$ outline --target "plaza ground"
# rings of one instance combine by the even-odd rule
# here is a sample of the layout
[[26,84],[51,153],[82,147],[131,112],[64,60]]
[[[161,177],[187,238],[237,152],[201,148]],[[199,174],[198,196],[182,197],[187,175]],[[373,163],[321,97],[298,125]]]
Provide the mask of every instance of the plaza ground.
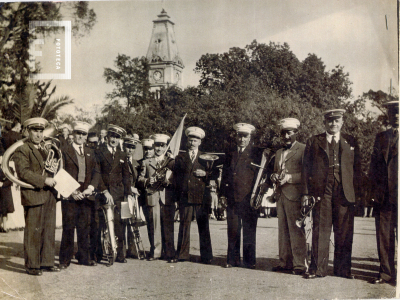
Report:
[[[351,280],[332,276],[333,247],[331,245],[329,276],[313,280],[306,280],[300,276],[272,272],[271,268],[278,264],[278,239],[277,218],[259,219],[257,231],[257,265],[255,270],[240,268],[225,269],[227,244],[227,221],[210,220],[210,226],[214,257],[212,265],[205,265],[200,263],[197,223],[192,221],[191,240],[191,261],[169,264],[164,261],[143,261],[129,258],[127,264],[115,263],[111,268],[102,263],[94,267],[80,266],[74,259],[69,268],[58,273],[45,273],[41,276],[28,276],[24,270],[23,247],[23,231],[11,231],[7,233],[0,233],[0,299],[138,299],[370,299],[395,297],[395,287],[387,284],[373,285],[367,282],[378,275],[379,264],[376,246],[374,219],[357,217],[355,221],[355,229],[352,260],[352,270],[357,279]],[[58,264],[58,251],[60,244],[62,229],[56,229],[56,264]],[[142,226],[141,235],[147,251],[149,247],[146,229]],[[177,241],[178,223],[175,223],[175,245]]]

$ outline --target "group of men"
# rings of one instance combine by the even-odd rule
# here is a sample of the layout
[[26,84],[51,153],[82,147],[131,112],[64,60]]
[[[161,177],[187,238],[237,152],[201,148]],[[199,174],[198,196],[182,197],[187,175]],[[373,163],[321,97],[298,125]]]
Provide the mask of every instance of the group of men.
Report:
[[[210,201],[206,188],[211,180],[216,180],[219,172],[215,167],[210,170],[199,148],[205,136],[205,131],[198,127],[188,127],[185,132],[187,139],[186,150],[173,157],[168,151],[169,135],[155,134],[140,142],[137,135],[127,136],[123,128],[110,124],[101,146],[96,135],[87,139],[89,124],[77,121],[73,127],[74,142],[62,149],[64,168],[81,185],[70,197],[62,200],[63,232],[60,250],[60,268],[54,266],[55,197],[53,188],[56,183],[44,166],[46,152],[41,145],[47,121],[40,118],[25,120],[24,127],[28,128],[29,140],[15,151],[15,162],[18,175],[23,181],[33,185],[34,189],[21,188],[22,203],[25,208],[25,268],[30,275],[41,275],[43,270],[54,271],[68,267],[73,256],[73,233],[76,225],[78,241],[77,257],[80,264],[94,266],[101,257],[96,239],[97,233],[92,230],[96,208],[91,196],[95,190],[105,203],[115,205],[114,219],[117,242],[117,262],[125,263],[127,256],[135,255],[130,246],[127,255],[125,241],[126,223],[121,217],[121,207],[136,187],[141,194],[143,211],[146,219],[150,250],[147,257],[149,261],[164,258],[171,264],[190,259],[190,229],[194,214],[198,225],[201,263],[212,264],[213,256],[209,226]],[[327,276],[332,225],[334,233],[334,275],[352,279],[351,260],[354,226],[355,205],[360,189],[360,162],[359,147],[355,138],[342,132],[344,110],[336,109],[324,112],[325,133],[310,137],[305,145],[296,140],[300,122],[293,117],[280,120],[280,133],[284,146],[272,156],[251,144],[255,126],[241,122],[233,126],[236,133],[236,146],[225,154],[219,195],[227,199],[228,244],[226,268],[241,266],[241,242],[243,265],[252,269],[256,267],[256,233],[258,214],[251,204],[260,164],[264,155],[266,183],[275,188],[274,194],[277,204],[279,239],[279,264],[271,270],[279,272],[290,272],[311,279]],[[394,258],[395,230],[397,226],[397,188],[398,102],[387,103],[391,128],[377,136],[371,161],[370,179],[372,196],[378,209],[376,219],[378,252],[381,265],[379,278],[372,283],[394,282],[395,278]],[[304,227],[295,226],[305,207],[312,207],[312,232],[311,265],[307,261],[306,237]],[[174,224],[175,202],[179,203],[180,221],[177,250],[174,246]],[[144,155],[143,160],[135,161],[132,156],[138,143],[142,144]],[[123,150],[119,145],[123,137]]]

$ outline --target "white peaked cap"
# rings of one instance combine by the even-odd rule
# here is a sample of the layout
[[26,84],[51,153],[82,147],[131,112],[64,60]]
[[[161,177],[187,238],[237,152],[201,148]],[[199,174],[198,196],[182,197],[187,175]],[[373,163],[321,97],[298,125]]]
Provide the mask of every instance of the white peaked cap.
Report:
[[300,125],[300,121],[298,119],[294,118],[286,118],[279,121],[279,126],[280,124],[281,129],[285,129],[289,130],[294,129],[298,129]]
[[74,123],[73,121],[72,127],[73,125],[73,130],[76,131],[82,131],[88,133],[90,125],[90,124],[87,123],[82,121],[75,121]]
[[150,139],[153,139],[155,143],[163,143],[167,144],[169,139],[171,138],[168,135],[164,134],[154,134],[150,136]]
[[242,132],[250,134],[255,131],[255,127],[253,125],[245,123],[238,123],[234,125],[233,124],[233,129],[237,132]]
[[154,143],[154,140],[152,139],[143,139],[142,142],[142,146],[145,147],[153,147]]
[[185,132],[186,136],[192,136],[196,137],[200,139],[203,139],[205,137],[205,133],[204,130],[198,127],[193,127],[195,126],[187,128]]

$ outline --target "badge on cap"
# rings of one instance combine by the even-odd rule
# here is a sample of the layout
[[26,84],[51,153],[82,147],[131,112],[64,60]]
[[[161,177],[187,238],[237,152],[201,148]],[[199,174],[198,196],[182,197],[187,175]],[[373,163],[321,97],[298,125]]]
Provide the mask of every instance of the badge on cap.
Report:
[[126,135],[126,131],[121,127],[115,125],[109,124],[108,127],[108,132],[111,132],[116,134],[120,136],[118,137],[122,137]]
[[333,110],[328,110],[323,112],[325,119],[334,118],[339,118],[343,117],[343,115],[345,111],[344,109],[331,109]]
[[240,133],[238,132],[246,133],[250,134],[255,131],[255,127],[253,125],[245,123],[238,123],[234,125],[233,124],[233,128],[236,132]]

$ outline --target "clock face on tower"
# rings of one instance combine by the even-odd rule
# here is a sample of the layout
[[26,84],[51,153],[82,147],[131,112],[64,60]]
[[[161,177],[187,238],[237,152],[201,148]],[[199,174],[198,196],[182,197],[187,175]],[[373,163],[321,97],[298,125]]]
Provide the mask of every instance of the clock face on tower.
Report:
[[162,73],[160,71],[156,71],[153,73],[153,77],[155,81],[160,81],[162,77]]

